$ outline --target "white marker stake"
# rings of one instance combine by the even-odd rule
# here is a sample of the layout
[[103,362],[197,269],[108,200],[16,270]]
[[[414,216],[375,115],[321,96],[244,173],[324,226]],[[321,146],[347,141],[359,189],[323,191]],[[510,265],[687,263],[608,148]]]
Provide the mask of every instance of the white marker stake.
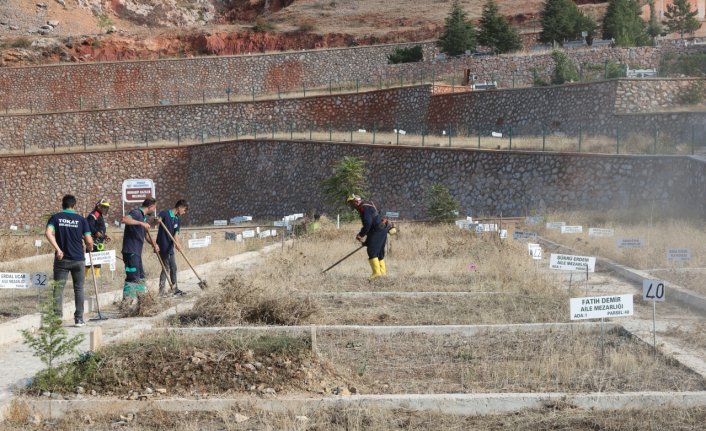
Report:
[[663,281],[659,280],[653,280],[645,279],[643,282],[643,300],[648,301],[653,303],[653,352],[656,357],[656,302],[665,302],[665,286]]

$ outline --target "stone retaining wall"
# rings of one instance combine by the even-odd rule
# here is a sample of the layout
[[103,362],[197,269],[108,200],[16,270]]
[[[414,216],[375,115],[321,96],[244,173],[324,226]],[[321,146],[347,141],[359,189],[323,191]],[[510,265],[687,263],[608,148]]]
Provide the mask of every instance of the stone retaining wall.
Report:
[[[653,135],[655,131],[676,141],[690,141],[692,133],[700,145],[706,133],[706,112],[650,113],[647,109],[661,109],[675,107],[678,103],[680,89],[704,85],[701,79],[622,79],[549,87],[439,94],[432,95],[430,85],[397,88],[358,93],[251,102],[175,105],[42,114],[0,115],[0,150],[9,151],[58,149],[104,146],[148,145],[163,142],[178,143],[204,140],[228,139],[257,130],[259,135],[271,135],[272,130],[303,132],[310,129],[322,131],[346,131],[360,129],[389,131],[398,127],[409,132],[439,134],[451,127],[455,134],[488,134],[491,130],[508,132],[511,126],[514,136],[561,132],[574,135],[615,135],[618,128],[624,136],[636,133]],[[621,115],[632,111],[645,113],[638,115]]]
[[252,132],[256,127],[259,134],[270,135],[273,127],[279,131],[329,130],[374,129],[390,130],[398,125],[405,127],[424,123],[431,93],[429,85],[360,93],[252,102],[179,105],[26,115],[0,116],[0,150],[60,150],[72,147],[120,146],[167,141],[172,143],[199,140],[202,134],[211,141],[217,136],[234,136]]
[[[86,210],[101,196],[119,203],[122,180],[129,178],[151,178],[155,180],[160,207],[165,208],[178,198],[186,198],[191,202],[188,224],[206,223],[243,214],[273,218],[314,209],[324,212],[330,210],[321,198],[321,181],[331,175],[331,165],[345,156],[360,156],[368,161],[370,170],[369,183],[373,198],[381,210],[398,210],[403,218],[425,218],[424,193],[434,183],[444,183],[459,202],[462,214],[520,216],[531,210],[632,208],[650,199],[659,199],[675,213],[706,216],[706,202],[694,197],[706,195],[706,162],[688,157],[653,156],[614,156],[483,151],[439,148],[417,148],[308,142],[240,141],[170,149],[124,150],[93,153],[0,157],[0,170],[15,173],[4,177],[0,197],[5,204],[0,209],[0,224],[38,224],[42,213],[58,209],[62,194],[70,192],[79,196],[79,209]],[[116,205],[111,220],[119,213]]]
[[[38,112],[181,103],[189,103],[205,99],[226,99],[228,88],[234,94],[258,94],[298,90],[304,87],[323,87],[344,83],[376,86],[382,81],[406,83],[435,80],[444,75],[454,74],[460,84],[464,69],[468,69],[481,80],[496,79],[502,88],[531,85],[534,72],[544,77],[550,74],[554,64],[549,53],[484,57],[463,57],[434,61],[436,49],[431,43],[424,43],[425,62],[396,65],[387,65],[387,57],[395,48],[414,44],[374,46],[254,55],[104,63],[60,64],[34,67],[0,68],[0,110],[30,110]],[[700,52],[703,46],[685,47],[677,41],[664,43],[659,47],[617,48],[593,48],[565,51],[578,66],[601,65],[608,59],[642,67],[656,67],[663,52]]]

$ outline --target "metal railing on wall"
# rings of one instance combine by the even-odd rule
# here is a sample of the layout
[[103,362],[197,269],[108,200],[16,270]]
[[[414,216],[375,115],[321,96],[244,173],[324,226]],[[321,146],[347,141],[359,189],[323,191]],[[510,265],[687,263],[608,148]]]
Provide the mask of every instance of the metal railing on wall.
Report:
[[520,126],[509,124],[466,124],[426,125],[382,127],[374,123],[351,123],[345,126],[339,124],[310,122],[306,123],[282,120],[274,122],[247,121],[228,123],[200,128],[181,128],[125,134],[115,130],[110,137],[85,134],[77,136],[69,144],[44,141],[39,145],[16,144],[14,148],[4,148],[1,152],[8,155],[71,152],[95,150],[116,150],[134,148],[174,147],[253,139],[274,140],[336,142],[359,144],[462,148],[472,149],[619,154],[640,154],[685,155],[702,154],[706,148],[706,124],[664,127],[643,125],[606,127],[602,124],[577,124],[563,123],[560,129],[550,123],[524,124]]

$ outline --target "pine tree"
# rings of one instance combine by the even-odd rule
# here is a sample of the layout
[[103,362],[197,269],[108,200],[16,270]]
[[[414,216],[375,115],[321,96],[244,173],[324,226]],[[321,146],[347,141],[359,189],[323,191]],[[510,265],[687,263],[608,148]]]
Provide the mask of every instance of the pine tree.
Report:
[[662,33],[663,27],[661,23],[657,20],[657,16],[655,8],[654,0],[649,0],[650,17],[646,28],[646,32],[650,35],[653,40]]
[[337,161],[333,167],[333,175],[323,181],[322,190],[329,203],[341,214],[347,214],[349,211],[345,199],[349,194],[366,195],[367,179],[368,174],[367,163],[364,159],[354,156],[344,156],[341,160]]
[[499,53],[504,53],[521,49],[522,45],[518,32],[510,26],[506,19],[500,15],[498,7],[494,0],[488,0],[484,6],[479,24],[478,41],[481,45],[488,47]]
[[581,37],[581,33],[585,31],[591,36],[595,29],[596,25],[593,19],[584,15],[572,0],[546,0],[540,13],[541,17],[540,21],[542,28],[539,37],[540,41],[546,43],[561,43],[565,40],[577,39]]
[[449,190],[444,184],[434,183],[427,191],[427,198],[426,202],[427,208],[426,212],[430,219],[435,222],[453,222],[458,215],[459,203],[454,199]]
[[472,24],[466,20],[466,14],[458,0],[454,0],[449,14],[445,20],[445,28],[444,32],[439,38],[437,44],[442,51],[452,56],[463,54],[466,50],[474,50],[476,45],[476,39],[475,30]]
[[664,15],[666,19],[664,22],[669,32],[674,33],[679,33],[681,38],[683,39],[685,33],[693,33],[701,27],[701,23],[696,19],[697,11],[692,11],[688,0],[674,0],[673,3],[667,6],[666,11]]
[[610,0],[607,11],[603,20],[603,39],[609,39],[614,38],[617,46],[636,46],[647,45],[650,41],[646,29],[646,25],[641,16],[641,9],[636,0]]

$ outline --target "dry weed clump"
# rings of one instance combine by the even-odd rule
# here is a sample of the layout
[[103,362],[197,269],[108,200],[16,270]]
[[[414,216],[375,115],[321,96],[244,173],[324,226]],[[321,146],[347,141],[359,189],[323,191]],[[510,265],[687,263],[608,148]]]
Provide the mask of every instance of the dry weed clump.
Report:
[[285,286],[272,286],[265,283],[256,284],[239,276],[230,276],[219,284],[218,289],[210,290],[196,302],[191,312],[181,317],[182,322],[194,322],[205,326],[251,324],[296,325],[317,311],[319,305],[310,298],[290,295]]
[[[341,406],[311,409],[284,413],[256,410],[244,404],[238,408],[211,412],[167,412],[159,410],[144,410],[133,416],[128,424],[126,416],[117,414],[101,416],[88,412],[72,413],[60,420],[51,420],[51,429],[59,431],[82,429],[89,426],[93,430],[108,430],[125,427],[133,431],[160,431],[166,429],[178,429],[186,431],[219,431],[227,429],[246,429],[254,431],[273,430],[350,431],[374,430],[379,431],[421,430],[473,430],[496,431],[512,430],[521,431],[556,430],[586,431],[609,430],[652,431],[656,430],[677,431],[701,429],[706,417],[706,407],[683,408],[672,406],[634,410],[617,410],[599,411],[578,409],[564,403],[554,403],[541,408],[503,414],[480,416],[466,416],[429,411],[420,412],[409,409],[394,410],[356,406]],[[12,418],[10,425],[17,430],[45,430],[45,424],[33,425],[27,422],[27,416]]]
[[148,291],[147,292],[138,294],[135,298],[125,298],[119,303],[118,308],[123,318],[124,317],[147,317],[156,315],[161,309],[155,297],[155,293]]

